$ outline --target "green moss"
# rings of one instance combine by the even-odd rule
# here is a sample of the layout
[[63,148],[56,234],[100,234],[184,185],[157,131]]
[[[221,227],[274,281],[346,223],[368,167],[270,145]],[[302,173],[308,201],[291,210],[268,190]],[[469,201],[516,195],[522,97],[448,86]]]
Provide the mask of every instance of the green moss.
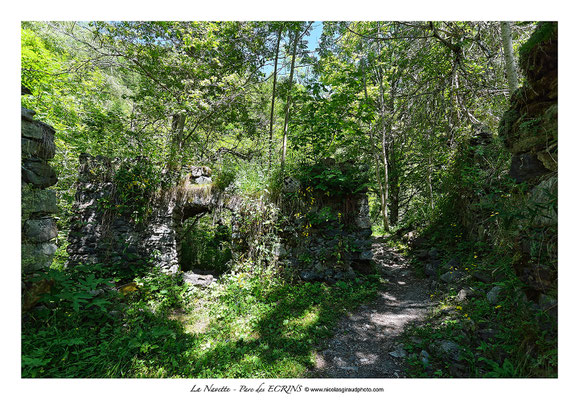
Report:
[[551,39],[557,30],[557,22],[541,22],[537,27],[537,28],[528,40],[527,42],[522,45],[519,51],[520,63],[521,66],[526,69],[528,58],[532,50],[537,46]]

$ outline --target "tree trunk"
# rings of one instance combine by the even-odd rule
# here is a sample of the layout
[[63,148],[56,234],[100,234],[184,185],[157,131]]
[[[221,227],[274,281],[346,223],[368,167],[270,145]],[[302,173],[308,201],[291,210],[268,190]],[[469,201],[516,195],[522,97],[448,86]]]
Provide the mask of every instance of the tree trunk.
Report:
[[396,225],[398,221],[399,217],[399,194],[400,190],[399,179],[398,163],[397,162],[396,153],[392,152],[389,158],[390,166],[389,164],[390,178],[390,188],[389,192],[390,194],[390,213],[389,217],[391,224]]
[[[380,172],[380,162],[379,155],[373,133],[373,127],[370,127],[369,132],[369,136],[371,145],[371,149],[374,159],[375,163],[376,179],[378,184],[380,199],[381,211],[384,220],[384,215],[383,210],[387,207],[386,200],[382,178]],[[369,103],[367,89],[367,82],[366,75],[365,62],[366,61],[362,60],[362,70],[364,82],[364,89],[365,101],[367,104]]]
[[182,149],[183,141],[183,134],[186,117],[184,114],[174,114],[172,119],[171,142],[170,152],[169,159],[167,165],[167,169],[171,171],[177,170],[179,167],[179,163],[178,158]]
[[273,135],[274,113],[275,99],[276,93],[277,75],[277,71],[280,41],[281,41],[282,27],[280,27],[278,32],[275,57],[273,76],[273,83],[272,96],[270,118],[269,141],[269,167],[271,168],[273,148]]
[[[382,47],[379,43],[378,60],[378,76],[380,92],[379,100],[380,114],[380,121],[382,140],[382,155],[383,177],[384,181],[383,200],[384,207],[382,209],[382,213],[384,230],[388,232],[390,228],[388,213],[388,208],[387,206],[389,198],[388,189],[389,176],[388,163],[388,150],[389,142],[388,138],[389,130],[386,124],[386,110],[383,81],[383,70],[380,63],[382,55]],[[380,36],[380,24],[378,24],[378,33]]]
[[502,21],[500,24],[501,30],[501,34],[503,46],[505,63],[509,88],[509,92],[511,96],[518,87],[518,78],[515,64],[514,60],[512,40],[512,36],[510,26],[510,22],[506,21]]
[[290,70],[289,83],[288,95],[285,110],[284,126],[283,135],[282,149],[281,164],[281,170],[283,171],[285,163],[287,148],[287,144],[288,128],[290,111],[291,101],[291,91],[293,84],[293,78],[295,65],[295,61],[297,49],[297,45],[299,40],[299,32],[300,31],[296,30],[295,36],[293,44],[291,64]]

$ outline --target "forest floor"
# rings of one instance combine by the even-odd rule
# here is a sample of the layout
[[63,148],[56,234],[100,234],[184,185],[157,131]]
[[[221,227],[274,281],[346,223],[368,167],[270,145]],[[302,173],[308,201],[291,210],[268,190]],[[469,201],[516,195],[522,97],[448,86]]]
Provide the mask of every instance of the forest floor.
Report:
[[377,239],[373,245],[374,259],[384,282],[379,289],[377,298],[349,313],[339,321],[332,337],[322,344],[316,355],[316,365],[310,373],[311,378],[388,378],[405,377],[404,358],[405,353],[402,347],[402,334],[407,327],[421,324],[426,318],[429,308],[433,306],[429,294],[428,281],[417,277],[412,271],[409,260]]

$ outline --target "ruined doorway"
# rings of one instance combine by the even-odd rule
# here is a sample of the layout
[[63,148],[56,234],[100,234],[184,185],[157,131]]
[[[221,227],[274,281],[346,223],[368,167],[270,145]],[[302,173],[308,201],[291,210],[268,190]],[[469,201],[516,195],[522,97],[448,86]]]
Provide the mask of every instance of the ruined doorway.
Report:
[[177,238],[177,244],[180,269],[184,272],[193,272],[199,274],[221,275],[229,269],[233,258],[232,240],[232,212],[226,209],[206,209],[204,210],[184,210],[180,232]]

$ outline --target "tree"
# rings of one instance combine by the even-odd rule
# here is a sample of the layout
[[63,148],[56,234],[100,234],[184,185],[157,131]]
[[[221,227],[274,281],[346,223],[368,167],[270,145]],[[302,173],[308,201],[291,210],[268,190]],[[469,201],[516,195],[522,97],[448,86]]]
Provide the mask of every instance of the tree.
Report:
[[506,21],[502,21],[500,24],[501,28],[501,36],[503,47],[504,57],[507,74],[507,78],[509,86],[509,91],[511,96],[518,87],[518,80],[516,68],[514,58],[513,52],[512,37],[510,25],[510,22]]

